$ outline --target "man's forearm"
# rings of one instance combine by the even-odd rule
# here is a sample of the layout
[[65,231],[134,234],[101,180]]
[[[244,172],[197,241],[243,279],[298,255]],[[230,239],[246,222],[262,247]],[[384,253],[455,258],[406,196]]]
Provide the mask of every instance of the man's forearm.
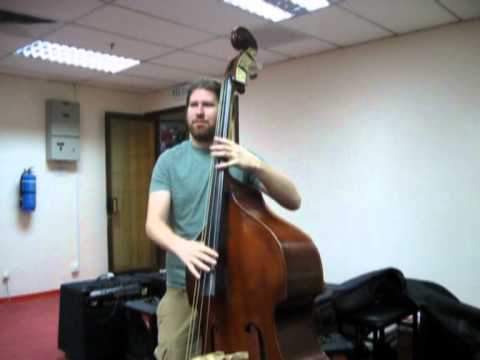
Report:
[[201,271],[210,271],[212,267],[216,264],[218,253],[204,244],[203,242],[187,240],[175,234],[172,230],[169,225],[162,221],[155,221],[147,222],[146,227],[147,235],[157,244],[164,249],[178,256],[193,276],[199,279]]
[[173,231],[169,225],[163,221],[158,220],[154,222],[147,222],[146,227],[146,234],[152,241],[163,249],[167,251],[174,252],[175,243],[182,239],[177,235]]
[[258,164],[253,171],[264,187],[264,191],[277,202],[284,207],[291,210],[295,210],[299,208],[301,203],[301,198],[294,184],[285,176],[264,162],[260,160]]

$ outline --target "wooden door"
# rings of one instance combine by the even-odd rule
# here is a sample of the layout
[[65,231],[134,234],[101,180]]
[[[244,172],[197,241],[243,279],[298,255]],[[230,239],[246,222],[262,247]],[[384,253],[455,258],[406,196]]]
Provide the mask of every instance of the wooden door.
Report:
[[154,243],[146,237],[145,224],[149,185],[151,173],[155,162],[155,123],[141,115],[131,115],[107,113],[106,118],[107,174],[107,200],[109,229],[109,270],[115,273],[139,270],[153,270],[158,268],[157,253]]

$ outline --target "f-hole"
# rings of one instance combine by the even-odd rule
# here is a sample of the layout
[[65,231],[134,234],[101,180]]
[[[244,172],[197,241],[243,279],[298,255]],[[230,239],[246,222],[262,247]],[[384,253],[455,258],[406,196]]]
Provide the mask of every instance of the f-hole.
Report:
[[[253,323],[248,323],[245,328],[245,331],[254,336],[255,340],[252,339],[252,336],[250,337],[249,337],[251,344],[251,349],[255,349],[258,354],[258,358],[262,360],[266,360],[267,358],[266,356],[265,345],[262,334],[259,328]],[[255,358],[254,356],[251,357]]]

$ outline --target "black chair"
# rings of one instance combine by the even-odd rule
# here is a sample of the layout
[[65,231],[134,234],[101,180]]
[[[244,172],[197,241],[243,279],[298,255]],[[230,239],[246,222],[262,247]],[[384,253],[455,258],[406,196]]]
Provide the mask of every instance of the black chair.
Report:
[[415,350],[417,341],[418,321],[417,309],[413,304],[400,303],[378,302],[366,307],[351,314],[341,316],[338,320],[339,328],[340,332],[344,332],[344,327],[349,326],[354,330],[354,342],[357,352],[361,350],[364,342],[372,342],[373,359],[386,360],[385,351],[391,351],[386,334],[386,329],[392,325],[404,325],[411,326],[412,330],[412,338],[411,347],[412,359],[415,359]]
[[[317,296],[314,302],[314,314],[315,322],[319,324],[319,328],[325,328],[332,324],[332,319],[324,314],[333,314],[333,318],[341,334],[354,341],[356,358],[361,358],[362,350],[366,349],[364,342],[372,341],[374,358],[384,360],[388,358],[385,354],[389,350],[386,331],[389,326],[403,322],[407,318],[411,318],[412,334],[412,353],[415,357],[415,352],[418,322],[416,305],[407,296],[404,275],[396,268],[386,268],[361,275],[340,284],[327,284],[327,290]],[[325,318],[330,319],[326,323]]]
[[338,332],[338,326],[335,311],[333,307],[332,299],[334,294],[334,286],[331,284],[326,284],[323,292],[314,298],[313,311],[313,316],[315,331],[322,348],[329,357],[333,359],[340,355],[349,360],[353,359],[354,353],[354,343]]

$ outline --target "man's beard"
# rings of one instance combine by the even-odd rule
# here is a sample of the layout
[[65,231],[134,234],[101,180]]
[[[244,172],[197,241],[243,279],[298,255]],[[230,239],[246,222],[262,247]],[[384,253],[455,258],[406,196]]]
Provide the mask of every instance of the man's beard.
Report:
[[189,132],[194,139],[198,142],[203,143],[210,143],[213,141],[215,134],[215,127],[207,125],[203,128],[198,129],[194,127],[194,124],[190,124],[189,127]]

